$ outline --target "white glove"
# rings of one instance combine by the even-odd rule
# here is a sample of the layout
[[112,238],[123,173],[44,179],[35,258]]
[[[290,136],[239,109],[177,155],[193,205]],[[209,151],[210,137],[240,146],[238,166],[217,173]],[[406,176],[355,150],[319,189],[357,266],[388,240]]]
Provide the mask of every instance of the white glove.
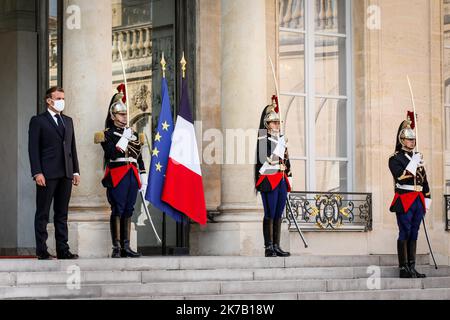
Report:
[[285,155],[286,146],[285,137],[283,136],[278,139],[278,143],[273,153],[273,154],[277,155],[280,159],[284,159]]
[[423,154],[419,153],[415,153],[413,156],[413,160],[415,157],[415,161],[418,161],[418,167],[420,167],[424,166],[425,163],[423,158]]
[[141,189],[138,191],[142,192],[145,196],[148,180],[148,175],[146,173],[142,173],[141,175],[140,173]]
[[116,145],[116,149],[117,148],[123,152],[125,152],[127,149],[129,141],[130,140],[124,137],[122,137],[118,142]]
[[422,156],[423,155],[419,153],[415,153],[412,157],[412,158],[407,167],[406,166],[406,170],[413,174],[414,176],[416,175],[417,167],[420,166],[423,161]]
[[129,141],[133,141],[137,139],[134,135],[133,132],[132,128],[125,128],[123,133],[122,136],[124,138],[128,139]]
[[430,198],[429,198],[425,198],[425,203],[427,212],[431,207],[432,201]]

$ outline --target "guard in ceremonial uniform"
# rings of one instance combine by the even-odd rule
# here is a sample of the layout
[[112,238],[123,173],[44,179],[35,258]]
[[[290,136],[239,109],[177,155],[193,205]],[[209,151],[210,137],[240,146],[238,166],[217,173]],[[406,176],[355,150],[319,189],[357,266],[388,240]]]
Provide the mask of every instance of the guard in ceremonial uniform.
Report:
[[415,269],[416,255],[416,249],[419,229],[424,216],[431,204],[431,196],[422,154],[414,152],[416,145],[416,137],[414,129],[415,123],[410,119],[414,119],[414,114],[408,113],[408,120],[403,121],[398,129],[395,154],[390,157],[389,162],[389,167],[394,179],[395,187],[395,195],[389,211],[396,213],[399,230],[399,235],[397,243],[397,247],[400,273],[400,278],[423,278],[427,276],[421,274]]
[[147,182],[145,169],[141,154],[141,144],[136,133],[132,129],[127,127],[127,108],[124,102],[124,95],[119,92],[112,97],[107,118],[105,124],[104,138],[101,144],[104,150],[105,168],[105,174],[102,182],[103,186],[107,188],[107,198],[111,206],[111,217],[110,222],[112,242],[113,244],[112,258],[129,257],[140,257],[141,255],[130,248],[131,221],[138,192],[145,189]]
[[266,257],[287,256],[291,254],[282,250],[280,246],[282,215],[287,199],[287,193],[291,191],[291,185],[288,177],[291,177],[290,164],[284,136],[280,136],[280,120],[278,103],[278,99],[274,95],[272,104],[265,107],[262,113],[260,122],[257,149],[257,159],[255,167],[255,189],[261,193],[264,209],[263,232]]

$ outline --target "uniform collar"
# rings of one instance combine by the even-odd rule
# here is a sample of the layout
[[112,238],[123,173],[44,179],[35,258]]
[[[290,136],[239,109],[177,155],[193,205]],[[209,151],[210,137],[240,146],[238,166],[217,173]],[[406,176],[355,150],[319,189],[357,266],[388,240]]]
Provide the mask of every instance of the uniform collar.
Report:
[[405,153],[411,156],[413,155],[413,151],[405,150],[407,149],[402,148],[401,150]]

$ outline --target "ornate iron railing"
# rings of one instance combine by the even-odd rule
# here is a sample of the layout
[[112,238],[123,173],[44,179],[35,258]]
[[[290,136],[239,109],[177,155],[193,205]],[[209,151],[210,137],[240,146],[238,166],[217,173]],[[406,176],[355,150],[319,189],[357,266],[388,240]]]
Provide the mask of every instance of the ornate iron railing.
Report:
[[444,195],[445,201],[446,215],[445,213],[446,219],[446,231],[450,231],[450,195]]
[[359,231],[366,232],[372,230],[372,193],[338,193],[316,192],[291,192],[288,198],[289,204],[287,207],[292,212],[287,212],[286,216],[289,222],[289,228],[295,229],[293,218],[295,218],[300,227],[304,231]]

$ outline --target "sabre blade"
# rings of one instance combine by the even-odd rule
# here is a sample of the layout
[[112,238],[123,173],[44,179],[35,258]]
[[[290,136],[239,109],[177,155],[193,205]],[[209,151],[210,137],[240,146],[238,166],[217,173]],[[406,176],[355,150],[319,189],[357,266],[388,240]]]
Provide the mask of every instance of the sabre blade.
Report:
[[127,127],[129,127],[129,111],[128,94],[129,96],[127,81],[125,66],[122,53],[120,46],[118,48],[121,62],[123,75],[125,88],[125,92],[127,111]]
[[150,214],[148,210],[148,208],[146,204],[144,195],[143,195],[142,191],[139,191],[140,196],[141,194],[141,198],[144,208],[145,212],[149,220],[155,235],[157,239],[158,244],[161,244],[162,242],[157,232],[153,222]]
[[413,109],[414,117],[415,129],[414,129],[416,132],[416,151],[419,152],[419,139],[417,117],[415,102],[414,94],[412,88],[411,82],[409,76],[410,75],[407,75],[407,79],[409,87],[411,98]]
[[280,119],[280,133],[283,134],[284,134],[283,127],[284,129],[283,122],[281,109],[280,102],[280,97],[278,84],[278,80],[276,74],[274,65],[272,60],[270,56],[269,55],[269,60],[271,65],[272,73],[274,80],[275,87],[276,91],[276,95],[278,99],[278,104]]

